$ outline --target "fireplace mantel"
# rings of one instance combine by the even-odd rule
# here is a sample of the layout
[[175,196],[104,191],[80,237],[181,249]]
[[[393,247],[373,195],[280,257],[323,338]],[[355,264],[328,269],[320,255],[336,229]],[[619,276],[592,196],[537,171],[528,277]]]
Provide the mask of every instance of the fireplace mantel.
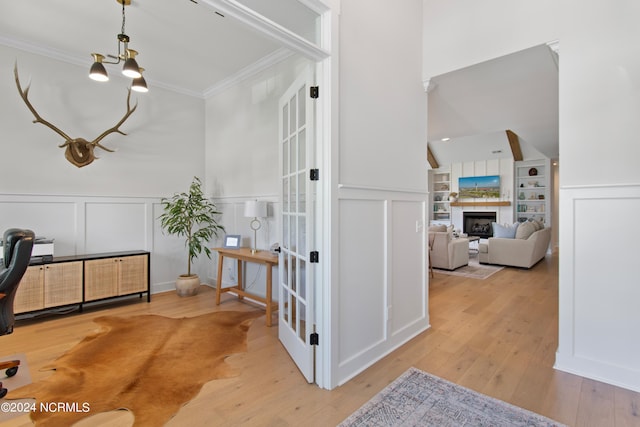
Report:
[[510,206],[512,202],[508,201],[484,201],[482,202],[452,202],[451,201],[450,206],[466,207],[477,206]]

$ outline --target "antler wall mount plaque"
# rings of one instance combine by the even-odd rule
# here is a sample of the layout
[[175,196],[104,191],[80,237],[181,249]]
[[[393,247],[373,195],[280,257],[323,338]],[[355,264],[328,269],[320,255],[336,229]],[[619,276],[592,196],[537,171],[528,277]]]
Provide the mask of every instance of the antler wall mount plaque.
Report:
[[94,153],[94,149],[97,147],[108,152],[114,152],[114,150],[107,148],[100,143],[104,138],[112,133],[118,133],[122,135],[127,135],[119,129],[121,126],[137,108],[137,103],[131,108],[130,103],[131,89],[128,90],[127,99],[127,110],[125,114],[116,125],[102,132],[98,137],[91,141],[81,138],[71,138],[64,132],[57,127],[41,117],[28,99],[30,84],[23,90],[19,80],[17,64],[14,67],[14,72],[16,84],[21,97],[35,118],[32,123],[40,123],[50,128],[66,141],[58,146],[65,149],[65,158],[70,162],[79,168],[83,167],[90,164],[97,158]]

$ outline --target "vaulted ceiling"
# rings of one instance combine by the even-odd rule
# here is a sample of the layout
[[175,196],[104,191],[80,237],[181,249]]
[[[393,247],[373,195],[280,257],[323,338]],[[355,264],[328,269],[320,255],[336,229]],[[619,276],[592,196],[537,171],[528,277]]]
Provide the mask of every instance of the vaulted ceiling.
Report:
[[[293,42],[309,45],[318,37],[317,13],[309,0],[152,0],[133,0],[126,8],[126,32],[131,38],[130,47],[139,51],[138,61],[145,70],[145,77],[150,86],[164,87],[194,96],[205,97],[222,87],[232,78],[262,64],[268,65],[296,51],[289,38],[277,36],[284,26],[300,37]],[[525,157],[558,157],[558,56],[546,44],[432,78],[429,83],[428,136],[429,145],[440,163],[510,156],[505,130],[509,129],[518,135]],[[117,50],[117,34],[121,32],[122,8],[120,0],[20,0],[2,3],[0,7],[0,44],[55,58],[89,68],[92,62],[91,53],[115,54]],[[269,31],[263,31],[263,25],[251,25],[256,13],[265,16],[271,23]],[[107,66],[110,75],[118,75],[118,68]],[[441,142],[446,136],[450,142]]]
[[428,139],[430,148],[440,165],[467,161],[509,157],[513,156],[505,130],[510,130],[518,136],[524,158],[534,159],[543,156],[553,159],[558,159],[559,123],[558,86],[558,54],[547,45],[541,45],[432,78],[429,82],[428,93]]

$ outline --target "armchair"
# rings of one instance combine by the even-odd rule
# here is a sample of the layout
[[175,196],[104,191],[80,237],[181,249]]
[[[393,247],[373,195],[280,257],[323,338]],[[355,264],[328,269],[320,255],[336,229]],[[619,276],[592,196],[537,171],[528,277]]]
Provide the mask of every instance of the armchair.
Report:
[[[5,231],[2,242],[3,244],[3,261],[0,267],[0,335],[12,334],[15,321],[13,309],[13,303],[18,286],[29,264],[35,236],[31,230],[13,228]],[[5,369],[8,377],[14,376],[18,370],[19,360],[0,362],[0,370]],[[0,398],[5,396],[7,392],[0,382]]]
[[431,266],[440,269],[453,270],[464,265],[468,265],[469,259],[469,240],[465,238],[454,238],[450,232],[446,231],[429,231],[429,246]]

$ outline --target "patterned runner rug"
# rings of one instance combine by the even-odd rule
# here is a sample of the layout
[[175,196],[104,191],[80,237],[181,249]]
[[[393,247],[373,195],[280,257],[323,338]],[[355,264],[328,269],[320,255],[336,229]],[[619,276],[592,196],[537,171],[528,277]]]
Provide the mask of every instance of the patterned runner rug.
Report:
[[411,368],[340,424],[339,427],[366,426],[370,427],[415,426],[431,426],[446,427],[471,426],[514,427],[518,426],[537,427],[560,427],[564,425],[537,414],[465,388],[422,371],[415,368]]

